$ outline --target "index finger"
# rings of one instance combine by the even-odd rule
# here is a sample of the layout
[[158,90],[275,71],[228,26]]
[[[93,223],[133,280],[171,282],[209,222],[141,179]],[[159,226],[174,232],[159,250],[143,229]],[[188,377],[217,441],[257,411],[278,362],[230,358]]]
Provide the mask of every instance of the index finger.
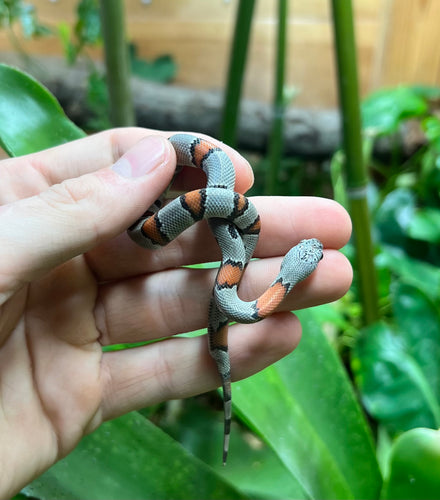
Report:
[[[121,156],[142,139],[150,135],[158,135],[168,138],[176,132],[151,130],[143,128],[131,127],[113,129],[102,132],[43,151],[7,161],[16,161],[15,170],[20,168],[20,161],[23,165],[30,165],[44,175],[48,185],[57,184],[67,179],[77,177],[109,166],[116,162]],[[222,148],[232,160],[236,171],[236,190],[243,193],[249,189],[253,182],[253,174],[249,164],[238,152],[217,140],[202,134],[193,134],[205,138]]]

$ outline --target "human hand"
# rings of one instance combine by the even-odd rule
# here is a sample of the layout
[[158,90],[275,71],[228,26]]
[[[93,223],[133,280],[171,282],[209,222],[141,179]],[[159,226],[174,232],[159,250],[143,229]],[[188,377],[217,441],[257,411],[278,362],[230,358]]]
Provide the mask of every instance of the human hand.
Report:
[[[7,498],[72,450],[84,434],[92,431],[104,421],[126,412],[169,399],[182,398],[207,391],[219,385],[217,370],[209,355],[205,337],[171,339],[135,349],[102,353],[102,346],[125,342],[139,342],[206,327],[208,304],[216,271],[178,267],[220,258],[220,252],[205,223],[195,225],[162,250],[149,251],[136,246],[124,231],[164,191],[174,173],[175,157],[166,134],[142,129],[119,129],[105,132],[40,153],[0,162],[0,496]],[[351,227],[346,211],[330,200],[314,198],[258,198],[253,199],[262,219],[262,231],[255,255],[261,259],[250,263],[240,287],[240,295],[245,301],[257,297],[272,282],[284,254],[301,239],[315,237],[324,242],[325,255],[313,276],[298,285],[282,306],[282,311],[254,325],[235,325],[230,328],[230,351],[233,380],[251,375],[289,353],[298,344],[301,330],[297,318],[288,311],[332,301],[344,294],[351,282],[351,266],[337,250],[347,242]],[[222,146],[233,160],[237,173],[236,191],[245,192],[252,184],[252,173],[246,161],[228,147]],[[197,171],[192,170],[179,175],[179,187],[186,191],[203,185]]]

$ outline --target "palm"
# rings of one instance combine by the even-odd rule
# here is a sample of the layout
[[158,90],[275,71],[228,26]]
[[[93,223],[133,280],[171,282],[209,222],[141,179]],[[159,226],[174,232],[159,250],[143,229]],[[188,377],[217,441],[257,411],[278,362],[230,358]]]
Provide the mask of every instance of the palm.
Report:
[[85,432],[99,423],[95,418],[102,399],[101,347],[98,342],[99,334],[94,319],[94,309],[97,290],[97,285],[83,258],[76,258],[23,289],[7,302],[1,309],[1,317],[12,325],[11,331],[0,352],[0,378],[3,388],[0,394],[0,406],[6,410],[0,416],[0,434],[11,439],[11,447],[26,449],[31,454],[36,447],[41,453],[33,466],[45,468],[72,449]]

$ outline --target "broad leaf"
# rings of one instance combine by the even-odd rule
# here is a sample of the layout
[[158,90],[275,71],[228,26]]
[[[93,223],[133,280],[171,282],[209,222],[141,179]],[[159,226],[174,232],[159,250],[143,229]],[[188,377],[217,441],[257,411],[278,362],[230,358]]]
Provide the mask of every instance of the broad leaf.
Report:
[[437,400],[437,405],[440,401],[440,313],[438,307],[420,290],[410,285],[403,283],[398,283],[392,290],[392,302],[394,317],[401,337],[405,342],[407,349],[417,362]]
[[[369,428],[353,390],[352,384],[338,355],[319,326],[318,317],[321,307],[298,312],[303,328],[303,337],[299,346],[291,358],[284,358],[280,363],[280,373],[291,394],[300,402],[308,419],[328,448],[356,498],[376,498],[376,493],[381,481],[376,459],[373,440]],[[295,376],[299,373],[300,377]]]
[[137,52],[137,47],[133,44],[129,45],[130,64],[132,73],[137,76],[144,79],[163,83],[171,81],[174,77],[177,70],[177,66],[174,60],[171,56],[167,55],[160,56],[151,61],[139,58]]
[[376,135],[395,133],[402,121],[409,118],[420,117],[424,115],[428,110],[426,100],[410,87],[398,87],[396,88],[380,90],[370,95],[362,104],[362,112],[363,128]]
[[86,44],[93,45],[99,43],[101,40],[101,22],[99,6],[99,0],[81,0],[77,5],[77,22],[75,26],[75,33],[77,37],[79,46]]
[[221,408],[220,392],[169,404],[174,407],[165,412],[160,420],[160,427],[181,443],[188,450],[206,463],[213,467],[215,471],[238,489],[254,499],[277,500],[308,498],[302,487],[284,466],[274,452],[245,427],[233,421],[231,433],[232,435],[227,466],[222,466],[223,416],[223,412],[215,409],[213,403],[213,398],[218,398],[218,408]]
[[137,412],[133,412],[121,418],[105,423],[94,433],[84,438],[73,452],[24,489],[23,492],[43,500],[77,500],[87,499],[106,500],[140,499],[145,500],[174,499],[237,499],[245,497],[216,474],[207,466],[184,450],[179,444]]
[[84,132],[71,122],[65,115],[60,105],[48,90],[30,76],[14,68],[0,64],[0,144],[10,156],[19,156],[49,148],[85,136]]
[[234,405],[239,414],[273,449],[287,469],[303,488],[306,498],[377,498],[381,482],[371,437],[354,395],[349,381],[339,360],[310,311],[303,311],[299,314],[305,328],[303,338],[295,353],[275,365],[248,379],[234,384],[233,391]]
[[381,496],[382,500],[437,500],[440,496],[440,430],[417,428],[405,433],[398,438],[393,445],[390,462],[390,474]]
[[379,206],[374,215],[374,219],[375,225],[379,232],[381,240],[386,243],[394,245],[404,245],[407,238],[407,229],[414,215],[416,200],[413,191],[403,188],[399,188],[390,192]]
[[410,88],[415,94],[427,100],[436,100],[440,99],[440,89],[438,86],[420,85],[414,85],[410,86]]
[[436,116],[427,116],[421,123],[422,127],[428,140],[430,144],[434,146],[437,152],[440,150],[440,119]]
[[411,285],[420,290],[429,297],[431,301],[440,301],[440,269],[434,265],[415,259],[408,257],[402,250],[395,247],[382,247],[381,252],[376,259],[376,264],[383,268],[387,268],[403,282]]
[[[415,344],[401,333],[394,331],[385,324],[379,323],[365,328],[353,351],[352,364],[353,371],[365,406],[371,415],[380,421],[392,434],[420,426],[435,428],[440,424],[440,411],[434,391],[430,382],[426,376],[426,370],[418,355],[418,350]],[[438,355],[438,348],[432,354],[433,358]]]
[[432,208],[417,209],[409,224],[407,232],[410,237],[428,242],[434,244],[440,243],[440,210]]

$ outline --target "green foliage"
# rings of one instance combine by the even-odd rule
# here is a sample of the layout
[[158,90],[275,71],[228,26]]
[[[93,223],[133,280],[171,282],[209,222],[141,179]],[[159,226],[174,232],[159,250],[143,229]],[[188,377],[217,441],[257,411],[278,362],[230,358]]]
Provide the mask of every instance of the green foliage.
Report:
[[79,41],[83,44],[96,44],[100,42],[101,38],[101,30],[99,6],[99,0],[81,0],[77,6],[77,21],[75,25],[75,33]]
[[[393,440],[400,435],[404,439],[414,428],[425,427],[436,429],[440,426],[439,368],[440,364],[440,251],[439,247],[440,215],[440,124],[437,107],[440,89],[416,86],[381,90],[368,97],[362,106],[364,160],[374,174],[374,181],[368,187],[368,196],[375,243],[375,263],[378,280],[380,321],[362,329],[359,314],[362,305],[357,298],[358,279],[356,275],[352,292],[343,299],[342,316],[349,323],[339,322],[341,332],[335,341],[344,359],[348,359],[363,403],[378,431],[378,458],[388,486],[382,493],[382,498],[437,498],[422,495],[424,478],[419,475],[417,488],[405,481],[397,488],[394,464],[395,455]],[[347,206],[347,193],[344,176],[345,157],[339,150],[332,159],[331,172],[336,198]],[[405,155],[400,146],[400,136],[410,125],[424,141],[411,155]],[[375,141],[379,138],[387,140],[392,149],[391,155],[384,157],[373,156]],[[353,259],[354,250],[351,245],[346,248],[346,255]],[[415,464],[408,464],[406,472],[411,477],[410,467]],[[434,486],[440,491],[438,479]]]
[[362,115],[363,129],[368,133],[377,136],[387,134],[391,134],[397,131],[403,120],[411,118],[424,116],[428,109],[426,101],[423,97],[408,87],[397,87],[399,88],[387,89],[378,91],[365,99],[362,105]]
[[62,42],[66,59],[70,65],[74,63],[79,55],[83,53],[85,48],[102,44],[99,5],[99,0],[81,0],[77,6],[77,18],[75,23],[73,29],[66,23],[61,23],[58,28],[59,36]]
[[[408,119],[412,118],[412,124],[425,138],[425,143],[411,156],[399,162],[400,152],[391,159],[391,164],[370,156],[368,160],[378,177],[377,194],[373,208],[373,218],[378,237],[382,243],[402,248],[409,256],[435,264],[440,264],[440,250],[438,245],[440,235],[440,121],[431,109],[432,105],[426,96],[435,96],[438,90],[418,87],[401,87],[397,89],[384,91],[369,97],[366,115],[374,116],[377,123],[387,121],[380,117],[383,109],[388,116],[389,127],[375,127],[376,135],[388,134],[390,136],[403,127]],[[366,121],[367,130],[373,131],[372,120]]]
[[[425,87],[401,87],[377,92],[368,98],[363,108],[365,132],[369,138],[386,137],[394,143],[395,150],[390,158],[380,160],[372,155],[372,148],[368,149],[367,160],[375,173],[376,182],[371,190],[371,213],[377,242],[376,265],[381,277],[380,292],[383,307],[381,321],[360,331],[351,354],[351,367],[365,407],[379,425],[379,436],[389,435],[389,442],[381,447],[387,458],[380,460],[387,481],[381,498],[437,498],[440,490],[438,449],[440,420],[440,257],[439,249],[440,209],[440,123],[435,110],[435,100],[440,96],[440,89]],[[410,157],[406,157],[399,151],[396,133],[408,125],[408,119],[426,141]]]
[[0,64],[0,121],[1,125],[0,140],[0,145],[12,156],[22,155],[47,148],[85,136],[81,130],[68,120],[59,104],[49,91],[30,76],[6,65]]
[[423,241],[434,244],[440,243],[440,210],[433,208],[421,208],[416,210],[411,219],[407,228],[407,233],[410,238]]
[[[290,472],[294,474],[310,498],[376,498],[379,490],[381,481],[375,458],[370,432],[360,411],[345,371],[319,325],[320,313],[310,310],[297,313],[306,333],[294,356],[285,358],[275,365],[252,377],[234,385],[234,400],[238,413],[273,449]],[[311,358],[319,362],[319,371],[314,363],[310,363]]]
[[[440,427],[440,411],[438,397],[432,386],[438,378],[435,368],[439,366],[440,349],[439,344],[438,315],[433,315],[437,322],[432,333],[432,338],[427,337],[417,338],[405,336],[405,333],[414,333],[408,330],[394,329],[382,323],[372,325],[364,329],[353,352],[352,366],[356,382],[362,394],[364,404],[369,413],[382,423],[392,435],[420,426],[435,428]],[[421,326],[426,326],[430,319],[421,319]],[[430,346],[432,351],[425,352]]]
[[137,54],[137,47],[133,44],[129,44],[129,51],[131,71],[134,75],[147,80],[166,83],[170,81],[174,78],[177,71],[177,66],[172,57],[168,55],[160,56],[152,61],[151,62],[144,59],[140,59]]
[[[77,19],[73,30],[64,22],[59,27],[59,34],[64,46],[65,57],[70,64],[75,63],[79,55],[85,54],[86,49],[103,44],[102,35],[99,0],[81,0],[77,7]],[[123,111],[121,105],[117,108],[111,108],[109,100],[108,75],[106,76],[96,68],[94,64],[90,61],[91,70],[89,75],[88,84],[87,101],[88,107],[92,114],[92,118],[86,123],[86,128],[91,131],[102,130],[111,127],[110,109]],[[151,81],[164,82],[170,81],[175,75],[177,67],[171,56],[162,56],[151,62],[138,58],[135,45],[129,43],[130,69],[132,74]],[[130,109],[130,117],[132,110],[123,99],[123,105]],[[120,85],[120,78],[117,79]]]
[[400,436],[393,445],[391,452],[390,467],[390,474],[382,496],[382,500],[415,500],[435,500],[439,498],[440,486],[440,431],[422,428],[416,428]]
[[[281,158],[277,174],[277,180],[276,195],[284,196],[301,195],[311,195],[330,197],[332,193],[330,182],[330,176],[326,175],[318,161],[300,159],[300,158],[289,157],[289,158]],[[249,157],[255,176],[254,184],[251,189],[247,194],[249,196],[255,196],[262,195],[266,189],[266,173],[270,167],[271,160],[267,157],[263,157],[257,159]]]
[[40,23],[37,16],[35,7],[31,4],[22,0],[0,0],[0,27],[12,29],[17,22],[20,25],[23,35],[27,38],[43,36],[50,34],[51,32],[50,28]]
[[387,286],[384,292],[389,295],[391,288],[391,283],[402,282],[412,285],[425,294],[435,303],[439,299],[440,289],[440,269],[436,266],[430,264],[417,259],[412,258],[405,254],[400,248],[383,246],[377,256],[376,260],[378,268],[384,277],[384,281]]
[[85,125],[86,130],[97,131],[111,128],[111,125],[109,115],[109,95],[107,85],[104,76],[94,69],[89,75],[87,91],[87,104],[92,116]]
[[[44,35],[52,35],[56,32],[62,44],[65,59],[70,64],[75,64],[81,55],[88,61],[90,69],[87,90],[87,105],[92,116],[84,126],[88,131],[97,131],[106,129],[111,126],[109,115],[110,106],[106,79],[102,71],[98,70],[95,64],[88,54],[89,50],[102,45],[101,22],[99,0],[79,0],[76,7],[76,20],[72,26],[66,22],[61,22],[55,31],[42,24],[38,20],[35,7],[30,3],[19,0],[0,0],[0,26],[10,28],[19,23],[26,38],[37,37]],[[137,56],[137,50],[134,44],[129,44],[131,73],[139,77],[150,81],[163,82],[169,82],[174,78],[177,71],[177,65],[171,56],[167,55],[161,56],[152,61],[148,61]],[[12,41],[18,50],[25,55],[17,39],[14,35]]]
[[136,411],[123,417],[103,424],[97,431],[83,439],[74,452],[54,466],[47,472],[22,491],[27,494],[45,500],[57,499],[62,500],[102,499],[115,500],[128,498],[157,499],[189,499],[193,498],[216,499],[238,499],[246,497],[201,461],[192,456],[166,434]]

